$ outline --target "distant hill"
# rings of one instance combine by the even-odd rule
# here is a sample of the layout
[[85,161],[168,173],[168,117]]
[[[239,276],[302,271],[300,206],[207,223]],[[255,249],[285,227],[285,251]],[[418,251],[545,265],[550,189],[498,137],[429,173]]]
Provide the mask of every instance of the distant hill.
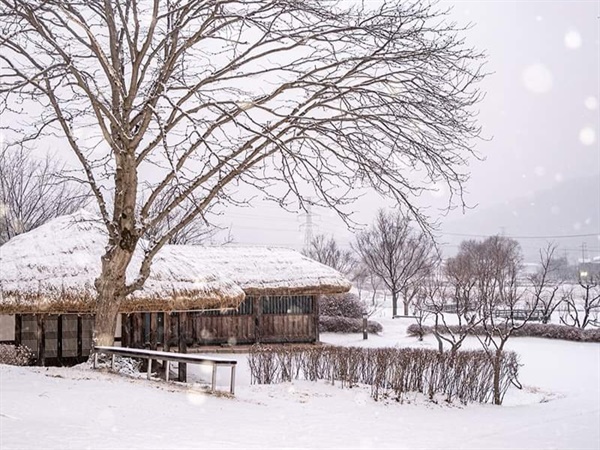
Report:
[[442,240],[448,244],[447,253],[452,254],[459,242],[469,237],[463,236],[456,236],[452,234],[489,235],[503,233],[509,236],[557,236],[591,234],[597,235],[589,237],[576,237],[565,239],[519,239],[527,259],[533,260],[539,248],[548,240],[556,241],[561,247],[561,255],[566,253],[570,260],[574,262],[582,253],[581,248],[584,243],[587,257],[600,255],[600,190],[600,173],[595,176],[566,180],[549,189],[536,192],[532,195],[516,198],[508,202],[487,207],[479,207],[460,218],[447,221],[441,228],[443,233]]

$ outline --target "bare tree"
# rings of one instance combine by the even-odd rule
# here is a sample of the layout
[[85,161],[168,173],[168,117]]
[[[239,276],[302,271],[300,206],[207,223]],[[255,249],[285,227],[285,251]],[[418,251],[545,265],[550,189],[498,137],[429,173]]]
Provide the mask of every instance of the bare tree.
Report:
[[503,399],[501,382],[504,357],[504,351],[506,344],[515,331],[523,327],[531,318],[537,305],[533,304],[529,311],[523,314],[522,305],[522,299],[524,291],[518,284],[519,273],[522,267],[522,255],[519,243],[513,239],[500,236],[492,236],[480,242],[474,241],[467,241],[462,243],[459,252],[460,256],[469,258],[472,274],[476,284],[472,293],[485,334],[483,339],[478,337],[490,359],[494,370],[493,384],[494,392],[494,403],[500,405]]
[[356,261],[351,250],[341,249],[332,235],[328,237],[322,234],[314,236],[308,248],[303,249],[302,253],[307,256],[321,263],[331,267],[346,275],[350,274],[354,270],[356,265]]
[[[210,242],[221,229],[213,225],[203,215],[197,217],[175,233],[174,232],[166,243],[172,245],[195,244],[205,244]],[[164,215],[162,221],[156,223],[146,231],[144,238],[151,242],[159,241],[165,234],[185,217],[190,209],[194,209],[195,205],[191,201],[187,201],[170,210],[169,214]],[[166,195],[154,202],[153,209],[150,213],[151,216],[157,216],[173,199],[173,195]],[[231,236],[228,236],[223,243],[228,243],[232,241]]]
[[580,274],[578,285],[573,289],[567,292],[564,301],[566,307],[560,319],[563,324],[584,329],[589,325],[599,326],[598,317],[600,314],[600,273],[596,273],[584,272],[584,274]]
[[552,314],[565,299],[568,293],[563,289],[564,281],[563,277],[565,273],[560,264],[556,264],[555,253],[557,246],[549,242],[546,247],[540,250],[539,255],[540,267],[537,272],[529,277],[529,281],[532,287],[533,302],[542,313],[542,323],[546,324],[550,322]]
[[483,320],[478,311],[474,306],[471,296],[473,292],[474,281],[470,272],[470,265],[464,265],[462,260],[464,256],[459,254],[455,257],[448,259],[443,271],[439,271],[434,273],[426,279],[422,286],[422,291],[427,309],[433,317],[434,323],[432,331],[438,343],[439,352],[443,352],[444,343],[448,344],[453,355],[460,349],[466,338]]
[[404,315],[409,315],[409,307],[418,292],[418,285],[431,271],[435,266],[438,259],[434,244],[429,235],[411,226],[411,221],[399,212],[387,212],[380,210],[377,215],[374,223],[369,229],[358,234],[354,246],[357,253],[371,272],[381,279],[392,295],[392,316],[397,316],[398,298],[402,296],[404,307]]
[[28,150],[21,147],[10,150],[6,149],[0,152],[0,246],[17,235],[29,231],[58,216],[71,213],[85,206],[89,199],[88,193],[82,186],[66,179],[60,174],[65,168],[51,156],[47,156],[42,159],[35,159]]
[[[413,198],[441,181],[461,200],[467,160],[472,154],[473,137],[479,134],[473,106],[481,99],[476,84],[482,78],[480,54],[465,46],[461,31],[437,6],[393,0],[378,6],[316,0],[121,0],[117,1],[31,0],[0,0],[3,36],[0,40],[0,112],[12,126],[4,128],[8,146],[30,144],[59,135],[81,164],[82,177],[92,191],[109,237],[96,287],[98,292],[94,339],[98,345],[112,344],[119,306],[125,297],[145,285],[154,256],[170,239],[217,202],[245,201],[236,195],[239,184],[251,184],[285,208],[306,208],[307,202],[328,206],[348,219],[346,206],[356,197],[355,187],[372,188],[394,200],[424,227],[428,224]],[[147,248],[137,277],[128,283],[124,274],[141,237],[187,200],[195,205]],[[157,214],[153,206],[168,191],[177,195]]]

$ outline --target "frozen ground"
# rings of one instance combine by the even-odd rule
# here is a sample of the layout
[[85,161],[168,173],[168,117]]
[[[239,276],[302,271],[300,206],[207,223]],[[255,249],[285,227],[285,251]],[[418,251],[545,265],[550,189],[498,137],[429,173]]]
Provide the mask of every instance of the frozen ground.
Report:
[[[513,338],[510,347],[522,356],[521,382],[526,386],[524,391],[510,390],[503,407],[488,405],[449,406],[432,404],[416,396],[407,403],[374,402],[365,388],[344,389],[324,383],[297,382],[270,386],[251,385],[245,355],[231,355],[240,361],[236,398],[209,396],[201,391],[202,381],[210,378],[193,365],[191,377],[199,382],[191,386],[127,378],[118,375],[82,369],[0,367],[0,449],[28,448],[71,449],[90,448],[460,448],[600,449],[600,345],[527,338]],[[420,343],[404,334],[408,319],[382,320],[385,334],[363,341],[359,335],[322,335],[322,341],[345,345],[392,346],[418,345],[435,346],[431,339]],[[224,368],[221,383],[225,389],[228,377]]]

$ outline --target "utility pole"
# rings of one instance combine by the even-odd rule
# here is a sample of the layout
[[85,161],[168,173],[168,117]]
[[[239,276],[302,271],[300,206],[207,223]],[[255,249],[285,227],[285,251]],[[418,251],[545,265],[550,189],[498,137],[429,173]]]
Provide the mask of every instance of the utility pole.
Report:
[[305,223],[300,226],[300,228],[304,228],[304,248],[308,250],[313,240],[313,225],[314,227],[313,218],[312,206],[309,202],[306,207],[306,213],[302,215],[305,219]]

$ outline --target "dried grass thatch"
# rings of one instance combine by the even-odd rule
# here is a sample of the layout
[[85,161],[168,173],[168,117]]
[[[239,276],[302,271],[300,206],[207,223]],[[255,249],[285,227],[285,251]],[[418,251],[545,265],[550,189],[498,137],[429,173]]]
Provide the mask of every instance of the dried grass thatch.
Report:
[[[236,308],[246,295],[325,294],[347,292],[352,285],[336,271],[318,263],[292,250],[276,248],[248,247],[165,246],[154,259],[150,275],[143,288],[128,297],[121,307],[121,312],[161,311]],[[0,314],[27,313],[93,312],[95,301],[94,281],[100,272],[100,262],[107,240],[106,232],[93,213],[80,211],[71,215],[57,218],[34,230],[16,237],[0,248]],[[141,262],[142,249],[134,255],[127,274],[128,281],[134,278]]]
[[[36,229],[16,237],[0,248],[1,282],[0,314],[40,312],[44,313],[89,312],[94,310],[96,293],[94,282],[100,272],[100,263],[107,241],[107,235],[95,215],[85,211],[80,211],[71,215],[57,218]],[[190,261],[175,257],[166,258],[160,252],[154,260],[150,275],[143,289],[129,296],[121,307],[122,312],[157,310],[163,311],[237,307],[244,299],[244,291],[231,280],[207,271]],[[128,280],[134,279],[142,259],[142,250],[135,253],[127,275]]]

